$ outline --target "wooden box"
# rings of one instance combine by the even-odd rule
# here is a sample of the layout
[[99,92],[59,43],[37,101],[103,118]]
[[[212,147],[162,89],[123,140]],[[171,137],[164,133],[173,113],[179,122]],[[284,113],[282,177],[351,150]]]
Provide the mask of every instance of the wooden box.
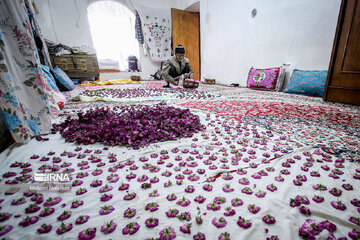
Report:
[[140,76],[131,76],[131,80],[134,81],[140,81]]
[[207,84],[216,84],[216,80],[215,79],[205,78],[204,79],[204,83]]
[[198,88],[199,85],[199,81],[194,79],[184,79],[183,86],[185,88]]
[[99,75],[99,68],[97,59],[96,55],[62,55],[58,56],[54,55],[50,55],[53,67],[57,66],[58,67],[64,71],[70,78],[87,77],[95,77],[95,79],[98,79]]

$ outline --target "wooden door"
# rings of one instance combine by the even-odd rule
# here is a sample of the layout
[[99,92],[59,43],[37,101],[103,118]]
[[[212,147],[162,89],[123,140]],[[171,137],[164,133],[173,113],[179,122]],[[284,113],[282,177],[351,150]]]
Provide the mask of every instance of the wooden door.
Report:
[[200,24],[199,13],[185,11],[177,9],[171,9],[172,21],[172,29],[173,45],[174,49],[179,43],[184,47],[186,52],[185,57],[189,59],[190,64],[195,74],[195,78],[200,80],[200,34]]
[[334,41],[333,49],[330,63],[329,70],[324,97],[325,101],[348,103],[360,105],[360,0],[342,0],[336,33]]

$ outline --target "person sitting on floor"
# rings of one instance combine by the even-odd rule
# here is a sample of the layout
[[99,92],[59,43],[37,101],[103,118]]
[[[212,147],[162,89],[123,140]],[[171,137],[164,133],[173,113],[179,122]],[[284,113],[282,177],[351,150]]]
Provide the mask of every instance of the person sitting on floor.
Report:
[[175,49],[175,56],[170,57],[165,63],[162,72],[162,74],[164,78],[167,83],[168,84],[162,87],[166,88],[170,88],[170,83],[175,85],[179,85],[179,81],[181,77],[183,77],[182,79],[190,78],[194,78],[194,74],[189,63],[189,59],[185,58],[185,50],[183,46],[179,44]]

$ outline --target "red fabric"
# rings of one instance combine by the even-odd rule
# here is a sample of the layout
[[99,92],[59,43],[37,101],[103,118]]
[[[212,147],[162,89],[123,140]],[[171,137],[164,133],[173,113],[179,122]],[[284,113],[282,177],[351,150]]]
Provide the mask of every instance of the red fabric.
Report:
[[59,102],[57,103],[60,109],[62,109],[64,106],[64,102]]
[[309,119],[318,121],[331,122],[340,124],[344,124],[356,127],[357,124],[355,120],[360,117],[360,113],[350,113],[341,111],[341,109],[333,107],[315,106],[303,105],[289,104],[278,102],[266,102],[244,101],[240,101],[234,100],[230,101],[226,100],[220,100],[216,101],[190,101],[179,105],[186,107],[203,110],[214,113],[219,115],[226,116],[240,120],[245,116],[255,116],[259,115],[270,116],[278,116],[294,118]]

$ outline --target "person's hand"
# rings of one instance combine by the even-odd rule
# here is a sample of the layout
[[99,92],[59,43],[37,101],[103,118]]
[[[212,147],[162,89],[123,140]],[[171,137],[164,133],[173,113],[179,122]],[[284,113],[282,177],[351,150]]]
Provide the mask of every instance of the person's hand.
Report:
[[193,73],[191,73],[190,76],[191,79],[195,79],[195,74]]
[[179,79],[173,79],[175,80],[171,83],[174,85],[178,86],[179,84]]
[[189,74],[187,73],[184,74],[185,79],[189,78]]

